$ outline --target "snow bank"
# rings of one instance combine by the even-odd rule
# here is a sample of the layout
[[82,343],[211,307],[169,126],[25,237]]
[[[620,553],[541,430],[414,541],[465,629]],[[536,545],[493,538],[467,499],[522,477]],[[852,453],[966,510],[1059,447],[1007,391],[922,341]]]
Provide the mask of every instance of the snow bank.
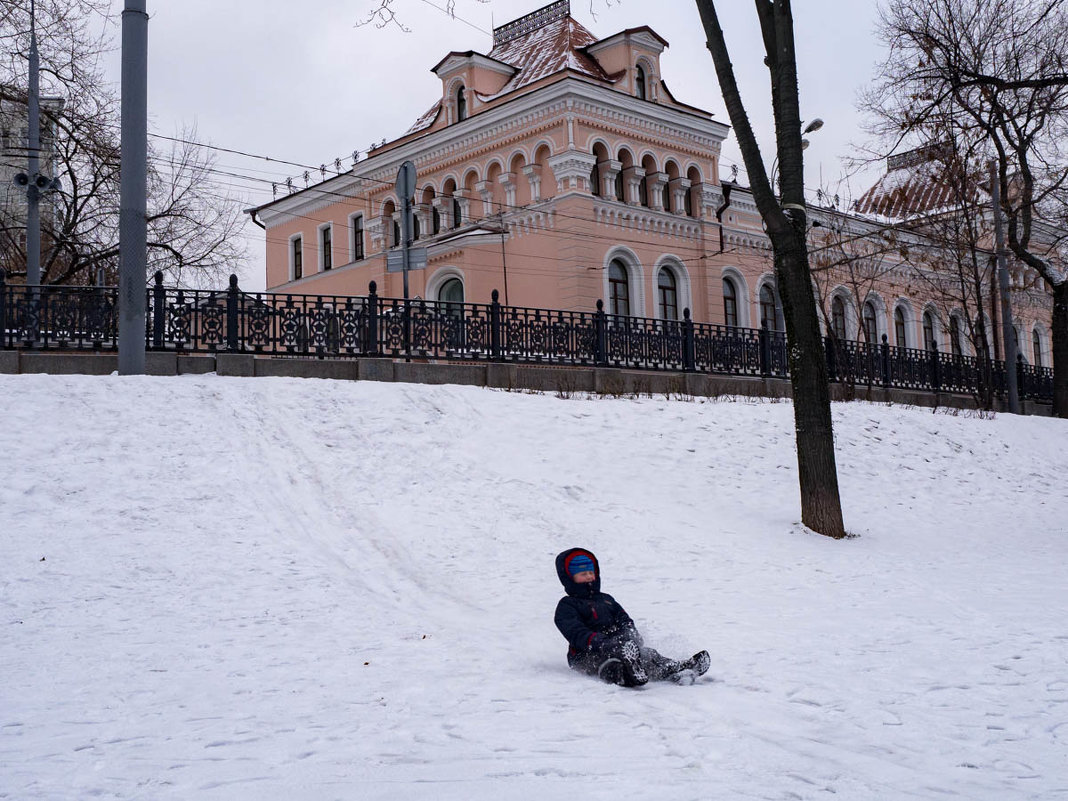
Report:
[[[1068,427],[1061,421],[1003,416],[989,420],[857,403],[834,408],[846,524],[858,538],[834,543],[800,528],[789,404],[572,399],[465,388],[275,379],[2,376],[0,516],[0,799],[249,799],[808,799],[1053,798],[1068,793],[1068,630],[1064,574]],[[604,587],[626,606],[653,645],[674,656],[707,647],[714,657],[710,675],[692,688],[658,684],[633,692],[570,674],[551,615],[560,593],[552,557],[573,544],[591,547],[602,560]]]

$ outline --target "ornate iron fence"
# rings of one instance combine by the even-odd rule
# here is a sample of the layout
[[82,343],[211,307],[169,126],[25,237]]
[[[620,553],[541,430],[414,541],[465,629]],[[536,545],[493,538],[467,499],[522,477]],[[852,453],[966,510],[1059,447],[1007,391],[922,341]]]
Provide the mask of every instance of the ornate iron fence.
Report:
[[[165,287],[160,274],[147,292],[146,343],[149,350],[195,354],[226,352],[298,357],[343,358],[370,356],[423,359],[601,366],[787,378],[789,370],[786,336],[779,332],[693,322],[687,309],[681,321],[607,315],[600,300],[594,313],[502,306],[495,290],[490,305],[379,298],[374,281],[365,297],[242,292],[234,275],[227,290],[192,290]],[[42,350],[117,350],[118,295],[115,287],[29,287],[6,284],[0,271],[0,349],[27,348]],[[988,387],[996,396],[1004,394],[1004,363],[937,352],[889,346],[885,335],[881,344],[826,339],[825,350],[830,380],[849,384],[981,395]],[[1052,369],[1022,363],[1016,365],[1021,399],[1046,400],[1052,399]]]
[[117,290],[113,287],[103,288],[54,286],[28,287],[7,285],[0,272],[0,348],[24,348],[78,350],[113,350],[117,348]]

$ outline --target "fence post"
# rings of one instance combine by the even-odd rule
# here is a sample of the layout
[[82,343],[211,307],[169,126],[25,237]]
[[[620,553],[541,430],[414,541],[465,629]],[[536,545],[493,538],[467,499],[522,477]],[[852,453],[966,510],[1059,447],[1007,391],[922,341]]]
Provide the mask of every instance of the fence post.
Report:
[[936,392],[940,391],[941,385],[939,351],[938,353],[937,344],[932,343],[930,352],[931,366],[931,373],[932,389]]
[[6,348],[8,341],[6,316],[7,296],[6,271],[0,267],[0,349]]
[[227,299],[227,349],[230,351],[237,351],[239,344],[239,333],[238,314],[239,296],[238,279],[236,274],[231,274]]
[[759,356],[759,367],[761,375],[765,377],[770,376],[770,351],[769,332],[766,319],[758,332]]
[[683,333],[683,370],[687,372],[695,372],[696,366],[694,324],[691,317],[691,313],[689,308],[684,308]]
[[161,271],[157,271],[154,276],[155,284],[152,291],[152,348],[157,349],[163,349],[164,345],[165,319],[165,289],[163,285],[163,275]]
[[826,360],[828,375],[828,381],[833,382],[838,381],[837,370],[837,357],[836,342],[833,336],[827,335],[824,339],[825,356]]
[[1026,375],[1024,359],[1022,352],[1017,351],[1017,365],[1016,363],[1017,376],[1018,398],[1023,399],[1029,395],[1028,391],[1030,387],[1026,387]]
[[365,332],[364,354],[373,356],[378,355],[378,328],[379,314],[377,290],[377,283],[373,279],[369,284],[369,293],[367,299],[367,322]]
[[606,317],[603,300],[599,299],[596,304],[595,321],[595,349],[594,358],[595,364],[603,366],[607,364],[606,329]]
[[498,362],[501,358],[501,349],[502,345],[501,328],[501,306],[499,302],[499,294],[498,290],[494,289],[491,294],[490,322],[491,332],[491,359]]
[[890,347],[888,343],[888,338],[887,334],[883,334],[881,348],[882,374],[882,382],[884,387],[888,387],[891,383],[890,356]]

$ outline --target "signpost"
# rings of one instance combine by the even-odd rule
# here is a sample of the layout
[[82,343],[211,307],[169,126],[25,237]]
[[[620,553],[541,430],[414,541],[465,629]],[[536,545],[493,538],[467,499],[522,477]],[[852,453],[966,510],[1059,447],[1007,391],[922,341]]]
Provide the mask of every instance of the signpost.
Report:
[[[426,269],[428,256],[426,247],[420,248],[408,248],[408,270],[415,270]],[[403,257],[403,250],[387,251],[387,272],[392,273],[402,272],[404,270]]]

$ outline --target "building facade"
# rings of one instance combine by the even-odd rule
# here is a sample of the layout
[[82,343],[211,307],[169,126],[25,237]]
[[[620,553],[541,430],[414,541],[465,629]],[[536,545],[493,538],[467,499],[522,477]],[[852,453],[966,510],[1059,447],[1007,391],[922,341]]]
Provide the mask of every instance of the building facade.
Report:
[[[775,286],[770,248],[750,192],[720,179],[720,151],[730,128],[709,113],[674,98],[660,70],[660,56],[668,44],[649,27],[629,29],[600,40],[570,16],[569,0],[560,0],[494,30],[494,46],[488,53],[452,52],[432,68],[441,81],[441,95],[404,136],[374,149],[351,170],[252,210],[267,235],[267,288],[269,292],[323,295],[363,295],[374,280],[381,296],[402,297],[403,275],[389,270],[387,254],[401,243],[401,202],[395,186],[400,165],[409,160],[417,167],[412,246],[426,249],[426,264],[409,272],[409,295],[429,300],[488,303],[495,289],[505,305],[591,312],[601,299],[607,313],[676,321],[688,308],[694,320],[742,327],[783,329],[782,313]],[[952,312],[925,296],[906,260],[890,255],[861,298],[832,274],[825,278],[827,327],[850,337],[887,335],[891,344],[956,350]],[[1023,348],[1029,359],[1049,357],[1049,305],[1038,302],[1020,307],[1021,348],[1035,330],[1041,339],[1037,352]],[[871,219],[813,208],[813,217],[841,227],[876,225]],[[961,352],[974,352],[965,338],[958,338]]]

